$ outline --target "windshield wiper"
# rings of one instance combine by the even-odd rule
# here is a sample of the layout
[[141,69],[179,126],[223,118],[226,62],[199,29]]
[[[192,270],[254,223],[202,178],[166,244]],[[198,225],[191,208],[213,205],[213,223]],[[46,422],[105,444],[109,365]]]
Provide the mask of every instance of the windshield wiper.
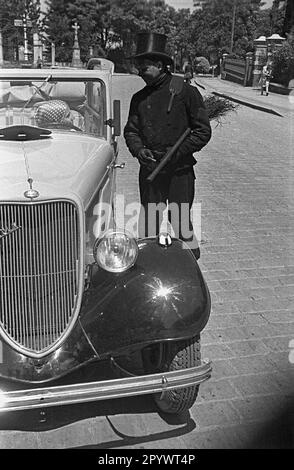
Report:
[[[29,104],[38,91],[42,94],[43,93],[44,93],[41,89],[42,87],[52,79],[52,74],[51,74],[46,77],[46,78],[41,84],[38,88],[36,85],[32,85],[35,87],[35,91],[33,93],[24,105],[22,109],[21,108],[22,120],[21,118],[23,125],[23,112],[24,110]],[[48,97],[49,99],[49,96]]]

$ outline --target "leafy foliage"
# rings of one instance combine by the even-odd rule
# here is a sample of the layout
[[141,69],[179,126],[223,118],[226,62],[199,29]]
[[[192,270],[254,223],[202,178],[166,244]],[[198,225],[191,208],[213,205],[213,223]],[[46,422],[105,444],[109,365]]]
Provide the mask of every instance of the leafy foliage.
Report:
[[46,42],[47,47],[50,49],[51,43],[54,42],[56,49],[56,60],[62,62],[71,60],[71,50],[73,42],[73,34],[70,28],[70,20],[66,13],[66,7],[69,2],[66,0],[52,0],[48,2],[49,10],[44,22],[44,27],[47,35]]
[[[108,38],[108,26],[105,19],[110,8],[108,0],[100,0],[99,3],[94,0],[51,0],[48,4],[49,8],[44,23],[45,28],[47,35],[47,40],[48,46],[51,42],[55,42],[56,52],[56,61],[68,62],[72,59],[72,49],[74,41],[74,33],[73,26],[76,20],[80,28],[78,34],[79,44],[81,51],[81,58],[84,62],[88,57],[89,47],[93,46],[95,53],[101,45],[103,51]],[[99,51],[101,54],[101,47]]]
[[293,32],[288,35],[288,39],[284,43],[273,55],[273,80],[285,86],[288,86],[289,82],[294,76],[294,27]]
[[29,42],[32,43],[32,37],[34,30],[41,30],[40,19],[40,0],[0,0],[0,26],[3,38],[4,54],[4,59],[12,61],[14,60],[15,51],[17,56],[18,47],[24,44],[23,27],[14,27],[14,20],[17,19],[21,20],[25,12],[27,13],[27,19],[31,20],[33,27],[27,29],[27,33]]
[[284,36],[288,34],[294,26],[294,4],[293,0],[288,0],[286,1],[285,10],[285,14],[283,28],[282,35]]
[[283,26],[285,17],[286,7],[286,2],[282,2],[279,0],[274,0],[273,3],[270,13],[270,20],[271,34],[277,33],[281,33]]
[[204,57],[200,56],[201,57],[196,57],[195,62],[195,72],[198,73],[209,73],[210,67],[209,61]]
[[[35,25],[43,35],[49,50],[51,42],[55,43],[57,61],[67,62],[72,60],[72,49],[74,41],[74,31],[72,27],[76,19],[80,27],[78,34],[82,62],[88,60],[90,48],[93,48],[94,55],[102,55],[112,57],[126,65],[125,57],[131,56],[135,49],[136,36],[139,31],[148,30],[164,33],[168,36],[167,52],[174,58],[177,70],[182,70],[182,64],[188,61],[192,63],[197,56],[204,56],[213,64],[217,62],[222,53],[231,51],[233,18],[234,16],[233,53],[239,57],[244,57],[247,51],[253,51],[253,41],[257,36],[273,34],[273,28],[280,29],[283,9],[279,8],[280,2],[275,0],[272,10],[260,10],[263,0],[202,0],[202,9],[190,13],[189,9],[176,10],[166,4],[166,0],[46,0],[48,10],[45,19],[42,23],[37,19],[40,8],[40,0],[0,0],[0,25],[3,32],[5,51],[9,43],[14,50],[23,37],[22,30],[14,27],[15,11],[20,15],[24,12],[26,4]],[[287,5],[287,10],[292,2],[288,0]]]
[[[239,56],[244,57],[246,53],[253,50],[253,42],[256,36],[259,24],[260,8],[262,4],[261,0],[208,0],[204,3],[202,11],[197,11],[192,15],[193,29],[191,38],[195,46],[198,55],[206,56],[212,62],[216,61],[218,54],[226,52],[233,52]],[[231,50],[232,30],[233,32],[233,49]],[[234,5],[236,5],[236,9],[234,11]]]

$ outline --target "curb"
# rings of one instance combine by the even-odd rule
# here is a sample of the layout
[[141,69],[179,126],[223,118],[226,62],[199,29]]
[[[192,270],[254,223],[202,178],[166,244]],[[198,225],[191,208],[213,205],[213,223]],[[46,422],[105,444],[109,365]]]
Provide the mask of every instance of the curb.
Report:
[[213,91],[212,94],[221,97],[235,102],[261,111],[273,114],[282,117],[284,116],[271,108],[268,108],[260,105],[254,104],[251,102],[246,101],[238,98],[232,97],[234,96],[224,94],[219,92]]

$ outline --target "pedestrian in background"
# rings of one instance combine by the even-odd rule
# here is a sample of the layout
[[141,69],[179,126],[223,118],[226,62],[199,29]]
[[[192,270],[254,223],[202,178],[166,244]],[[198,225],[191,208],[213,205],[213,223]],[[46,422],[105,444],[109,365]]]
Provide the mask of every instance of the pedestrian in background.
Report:
[[184,78],[186,82],[186,83],[190,83],[193,77],[193,68],[191,64],[191,63],[188,62],[185,66],[184,71]]
[[[211,137],[211,127],[202,97],[197,88],[185,83],[181,77],[182,88],[177,94],[173,95],[171,89],[172,75],[167,67],[174,65],[171,57],[165,52],[166,36],[161,33],[144,33],[138,34],[137,51],[133,58],[140,75],[147,85],[134,95],[131,100],[128,118],[124,131],[126,143],[131,153],[140,162],[139,183],[141,205],[142,209],[140,218],[143,229],[143,236],[156,236],[159,232],[163,214],[160,210],[154,227],[150,224],[148,218],[148,209],[151,204],[175,204],[178,209],[178,218],[173,217],[169,210],[168,216],[177,237],[189,243],[196,258],[200,257],[200,250],[193,229],[191,218],[191,209],[195,193],[195,178],[193,166],[196,162],[193,153],[199,151],[207,144]],[[167,165],[163,168],[152,182],[148,182],[147,178],[167,151],[175,144],[187,128],[191,128],[190,134],[182,143]],[[185,220],[189,230],[184,230],[183,225]]]
[[264,91],[267,97],[269,93],[269,89],[270,79],[272,75],[271,68],[269,63],[268,63],[263,66],[261,76],[260,82],[261,90],[261,95],[265,94],[264,93]]

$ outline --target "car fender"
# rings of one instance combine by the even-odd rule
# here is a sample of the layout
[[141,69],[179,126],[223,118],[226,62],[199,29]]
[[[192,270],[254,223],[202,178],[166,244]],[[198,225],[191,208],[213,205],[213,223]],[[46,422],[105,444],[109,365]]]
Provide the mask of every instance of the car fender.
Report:
[[185,249],[186,245],[176,238],[169,247],[160,246],[156,239],[149,238],[140,240],[138,257],[135,265],[124,273],[109,273],[97,267],[92,277],[91,285],[84,298],[81,311],[81,323],[88,338],[100,357],[107,355],[118,355],[125,351],[143,345],[168,340],[190,338],[200,333],[208,321],[211,304],[209,291],[197,262],[190,249]]
[[15,382],[34,383],[43,383],[63,376],[79,368],[87,363],[97,359],[95,352],[89,343],[84,333],[79,320],[77,320],[72,332],[59,348],[47,355],[39,359],[26,356],[16,351],[4,341],[0,340],[0,378]]
[[155,239],[140,240],[138,257],[135,265],[126,272],[118,274],[109,273],[97,267],[94,270],[90,287],[84,294],[80,314],[72,331],[60,347],[53,352],[39,359],[28,357],[14,350],[4,341],[0,341],[0,378],[27,383],[45,383],[63,376],[90,362],[126,353],[152,343],[170,340],[189,338],[199,334],[206,324],[209,318],[211,302],[208,289],[197,262],[190,250],[186,249],[181,241],[175,239],[170,247],[161,247]]

